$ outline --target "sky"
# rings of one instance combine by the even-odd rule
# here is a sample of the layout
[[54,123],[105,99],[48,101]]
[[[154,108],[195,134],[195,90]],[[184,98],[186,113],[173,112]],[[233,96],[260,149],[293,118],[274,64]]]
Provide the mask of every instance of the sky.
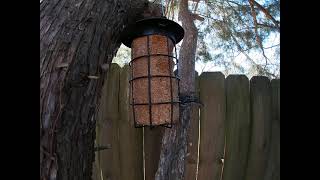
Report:
[[[265,49],[265,54],[267,58],[271,61],[268,63],[278,64],[280,63],[275,61],[278,59],[274,56],[275,54],[275,48],[279,47],[274,45],[280,44],[280,33],[271,33],[268,38],[264,41],[263,45],[265,48],[268,47],[273,47]],[[199,61],[197,61],[195,67],[196,71],[200,73],[204,71],[224,71],[224,67],[217,65],[213,62],[204,63]],[[262,54],[261,50],[256,50],[248,53],[248,54],[256,63],[261,64],[265,64],[265,59]],[[234,60],[235,63],[240,64],[244,67],[244,68],[247,73],[250,67],[251,67],[247,60],[246,56],[244,54],[240,53]],[[213,48],[212,44],[215,43],[215,39],[210,35],[204,38],[204,40],[208,47],[208,51],[211,55],[215,53],[213,52],[218,52],[219,50]],[[203,2],[205,1],[200,1],[198,8],[198,10],[200,14],[206,12],[207,5]],[[208,23],[205,23],[208,21],[204,21],[201,26],[199,21],[195,21],[196,24],[199,30],[200,29],[207,27]],[[257,16],[259,22],[259,18],[265,18],[263,14],[261,14]],[[258,3],[263,4],[265,0],[257,0]],[[272,66],[268,66],[272,71],[273,71],[277,70]],[[217,16],[216,19],[221,19],[221,18]],[[279,20],[280,17],[274,17]],[[191,2],[190,7],[192,7],[192,3]],[[279,57],[278,60],[280,59]]]
[[[224,68],[220,66],[216,66],[213,62],[204,63],[200,61],[197,61],[195,65],[195,67],[196,71],[200,73],[204,71],[222,71],[225,69]],[[279,44],[280,40],[280,35],[275,33],[272,33],[264,45],[266,47],[271,47],[277,44]],[[250,68],[249,64],[247,63],[245,55],[241,54],[239,54],[235,59],[234,61],[239,64],[243,65],[246,69]],[[256,52],[252,52],[249,54],[251,58],[255,60],[264,59],[262,55],[261,51],[254,51]],[[265,53],[267,57],[273,57],[274,52],[273,48],[265,49]],[[269,58],[272,63],[277,63],[271,59],[273,58]],[[213,51],[212,47],[209,46],[210,51]],[[210,42],[206,42],[209,44],[210,46]],[[265,62],[260,62],[263,63]]]
[[[121,67],[122,66],[127,63],[129,63],[131,59],[130,54],[131,53],[131,49],[127,47],[122,44],[119,49],[117,54],[113,61],[114,63],[118,63]],[[199,74],[199,75],[203,72],[225,71],[224,70],[224,68],[220,66],[216,66],[214,62],[210,62],[204,63],[200,61],[196,61],[195,65],[195,69]],[[277,34],[273,33],[274,34],[271,34],[266,44],[265,43],[265,47],[270,47],[280,42],[279,38],[281,37]],[[238,54],[240,55],[236,57],[235,62],[236,62],[246,67],[246,68],[250,68],[250,67],[246,61],[246,57],[242,54]],[[253,52],[249,55],[254,59],[263,59],[261,53],[262,52]],[[272,57],[274,52],[272,48],[264,50],[267,57]],[[128,55],[123,56],[119,55],[123,53]],[[180,43],[177,45],[181,45],[181,41]]]
[[[211,72],[218,71],[222,72],[226,75],[227,75],[224,71],[224,67],[216,65],[214,62],[210,62],[204,63],[200,61],[196,61],[195,64],[195,69],[198,73],[199,75],[203,72]],[[130,56],[131,52],[131,49],[127,47],[122,44],[119,49],[116,56],[112,62],[117,63],[121,66],[130,62],[131,58]],[[269,37],[265,44],[265,47],[271,47],[277,44],[279,44],[280,40],[280,35],[275,33],[274,33],[269,36]],[[240,64],[245,67],[243,68],[249,69],[250,67],[249,63],[246,60],[246,59],[245,55],[241,54],[239,54],[235,59],[234,61],[239,64]],[[263,59],[261,52],[261,51],[250,52],[249,54],[252,59]],[[270,48],[265,50],[265,53],[267,57],[273,57],[274,49]],[[212,42],[206,42],[208,43],[209,51],[213,52],[214,51],[211,46],[210,48],[210,43],[214,43]],[[272,63],[276,63],[277,62],[272,62],[272,58],[269,58]],[[231,71],[231,74],[240,74],[238,73],[232,73]],[[181,42],[177,45],[177,46],[181,45]]]

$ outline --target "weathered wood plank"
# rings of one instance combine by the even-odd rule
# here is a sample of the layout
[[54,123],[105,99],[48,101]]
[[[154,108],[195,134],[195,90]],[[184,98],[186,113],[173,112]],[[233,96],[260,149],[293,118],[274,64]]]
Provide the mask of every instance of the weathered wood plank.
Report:
[[130,108],[129,99],[129,77],[130,73],[128,64],[121,69],[120,80],[119,103],[119,119],[120,153],[120,170],[121,168],[120,180],[143,180],[143,145],[142,128],[135,128],[131,113],[132,113]]
[[223,180],[245,180],[245,175],[247,164],[247,159],[249,143],[250,133],[250,103],[249,82],[248,78],[244,75],[231,75],[226,78],[226,102],[227,100],[226,109],[226,137],[225,158],[223,172]]
[[270,81],[267,77],[259,76],[254,76],[250,81],[250,95],[251,117],[252,128],[251,131],[251,137],[249,149],[248,162],[246,173],[246,180],[253,180],[264,179],[265,174],[267,165],[269,149],[270,149],[271,125],[271,118],[272,120],[271,111],[271,90]]
[[224,154],[224,143],[225,139],[224,134],[224,128],[226,104],[225,95],[225,78],[223,74],[219,72],[206,72],[200,75],[200,99],[204,106],[200,110],[200,133],[199,166],[199,170],[198,179],[201,180],[217,180],[221,178],[222,166],[223,165],[221,160]]
[[104,85],[102,91],[101,102],[99,111],[98,115],[96,133],[97,134],[96,138],[97,146],[111,146],[111,149],[102,150],[98,152],[99,166],[99,170],[103,179],[118,180],[120,176],[119,141],[119,129],[118,125],[119,117],[118,101],[119,91],[119,81],[120,67],[116,64],[111,64],[110,69],[107,75],[107,78]]
[[158,168],[158,164],[160,157],[161,143],[164,130],[163,127],[155,127],[152,129],[148,128],[150,127],[145,127],[144,130],[144,149],[145,169],[145,180],[153,180],[155,179],[155,175]]
[[[199,104],[193,104],[192,115],[192,116],[188,130],[187,135],[188,133],[188,146],[186,162],[185,176],[185,180],[195,180],[196,178],[197,172],[198,154],[198,150],[199,130],[199,117],[200,119],[199,112]],[[196,94],[198,98],[199,96],[199,79],[197,71],[196,73],[195,80],[196,86],[195,84]]]
[[280,79],[275,79],[271,81],[272,97],[272,121],[271,137],[270,152],[268,160],[268,164],[266,172],[265,180],[280,180]]
[[[93,162],[92,171],[92,180],[101,180],[100,175],[99,163],[98,152],[95,152],[95,161]],[[97,144],[95,141],[95,146],[96,148]]]

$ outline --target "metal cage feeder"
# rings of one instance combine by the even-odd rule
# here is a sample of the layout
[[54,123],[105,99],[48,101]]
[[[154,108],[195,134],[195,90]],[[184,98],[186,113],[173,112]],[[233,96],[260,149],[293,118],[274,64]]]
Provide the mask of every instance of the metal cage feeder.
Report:
[[[132,112],[135,128],[148,126],[151,127],[158,126],[162,126],[170,128],[179,121],[179,107],[180,103],[179,98],[180,91],[179,86],[178,67],[178,63],[176,45],[178,43],[183,39],[184,31],[182,27],[175,22],[162,17],[158,18],[151,18],[139,20],[135,24],[130,26],[126,29],[122,39],[123,44],[132,49],[131,53],[130,70],[130,104],[132,108]],[[174,71],[176,67],[176,74]]]

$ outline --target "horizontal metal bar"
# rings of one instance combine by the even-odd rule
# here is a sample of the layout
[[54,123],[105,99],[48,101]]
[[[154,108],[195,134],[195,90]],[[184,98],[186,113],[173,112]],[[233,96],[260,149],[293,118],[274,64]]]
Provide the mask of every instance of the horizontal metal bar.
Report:
[[155,127],[160,126],[170,128],[172,128],[172,124],[170,123],[164,123],[166,124],[152,125],[147,125],[135,124],[135,128],[150,127],[151,129]]
[[[130,63],[136,60],[137,59],[143,58],[144,57],[159,56],[163,56],[172,58],[178,60],[177,57],[171,55],[165,54],[152,54],[148,55],[144,55],[133,58],[130,62]],[[165,60],[167,60],[166,58]]]
[[[151,105],[167,104],[178,104],[182,102],[179,101],[174,101],[170,102],[161,102],[151,103]],[[133,106],[138,105],[149,105],[149,103],[131,103],[129,104]]]
[[165,77],[174,78],[178,80],[179,82],[180,78],[176,76],[161,75],[152,75],[150,76],[142,76],[133,78],[128,81],[130,82],[137,79],[148,78],[152,78]]
[[[132,62],[130,62],[128,63],[129,67],[132,67]],[[176,63],[175,62],[173,67],[179,65]]]

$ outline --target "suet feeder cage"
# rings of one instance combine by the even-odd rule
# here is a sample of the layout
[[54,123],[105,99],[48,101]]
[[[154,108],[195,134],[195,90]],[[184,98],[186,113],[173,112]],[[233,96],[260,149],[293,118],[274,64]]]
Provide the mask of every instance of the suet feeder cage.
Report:
[[[178,62],[176,50],[176,44],[182,40],[184,35],[184,31],[182,27],[175,22],[162,17],[160,18],[150,18],[140,20],[126,29],[122,39],[122,43],[131,49],[130,74],[130,104],[132,107],[132,113],[135,127],[141,127],[148,126],[152,127],[157,126],[161,126],[170,127],[179,121],[179,87],[178,66]],[[174,71],[176,68],[176,74]]]

